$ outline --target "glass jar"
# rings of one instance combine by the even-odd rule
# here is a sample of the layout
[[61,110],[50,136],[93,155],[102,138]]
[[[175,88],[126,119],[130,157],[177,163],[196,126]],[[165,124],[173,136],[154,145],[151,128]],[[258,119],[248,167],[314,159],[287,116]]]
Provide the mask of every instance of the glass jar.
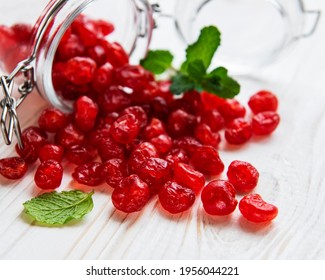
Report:
[[186,42],[191,42],[196,39],[199,32],[202,26],[210,25],[214,25],[218,27],[222,34],[222,43],[212,64],[226,66],[232,73],[239,74],[246,74],[265,66],[276,60],[301,39],[309,36],[315,32],[320,16],[320,11],[306,11],[302,0],[206,0],[178,0],[175,13],[176,23],[179,32]]
[[[139,59],[144,57],[148,49],[155,24],[156,16],[166,16],[175,22],[178,33],[187,43],[191,43],[197,36],[199,31],[204,25],[217,25],[222,33],[222,45],[212,64],[221,64],[229,68],[230,72],[247,72],[275,60],[289,46],[296,42],[301,38],[312,34],[316,27],[320,15],[318,11],[306,12],[301,0],[194,0],[160,1],[163,7],[168,1],[169,6],[175,4],[174,11],[168,14],[146,0],[51,0],[46,6],[46,1],[32,0],[3,1],[0,5],[1,20],[6,19],[2,24],[9,26],[18,22],[28,22],[34,25],[31,47],[18,54],[22,56],[21,61],[6,73],[4,67],[0,63],[1,78],[0,85],[4,95],[0,104],[2,108],[1,127],[6,143],[11,144],[13,132],[17,135],[19,145],[22,145],[20,137],[20,129],[16,109],[30,92],[35,88],[50,104],[63,110],[71,109],[71,104],[59,96],[54,89],[52,81],[52,66],[56,51],[63,36],[77,16],[82,13],[94,19],[106,19],[114,25],[116,29],[110,36],[110,40],[119,42],[129,55],[132,63],[137,63]],[[13,90],[14,86],[13,80],[21,82],[18,91]],[[0,59],[1,57],[1,47],[8,47],[2,40],[0,29]],[[12,91],[21,93],[17,96],[12,95]],[[6,16],[7,10],[10,15]]]

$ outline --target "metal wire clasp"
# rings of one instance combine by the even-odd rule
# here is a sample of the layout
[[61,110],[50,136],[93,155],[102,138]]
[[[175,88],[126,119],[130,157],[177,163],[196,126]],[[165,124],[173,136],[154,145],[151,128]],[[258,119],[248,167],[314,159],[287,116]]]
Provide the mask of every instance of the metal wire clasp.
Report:
[[[32,92],[35,83],[34,80],[34,69],[29,62],[29,60],[27,60],[19,63],[12,73],[7,76],[4,75],[0,77],[0,86],[2,90],[4,98],[0,102],[1,111],[2,111],[0,120],[1,128],[5,143],[9,146],[12,142],[13,136],[14,133],[16,135],[19,148],[24,148],[23,144],[20,125],[16,110],[30,92]],[[18,91],[20,95],[16,100],[12,95],[14,86],[14,79],[19,73],[23,73],[24,77],[23,83],[18,87]]]

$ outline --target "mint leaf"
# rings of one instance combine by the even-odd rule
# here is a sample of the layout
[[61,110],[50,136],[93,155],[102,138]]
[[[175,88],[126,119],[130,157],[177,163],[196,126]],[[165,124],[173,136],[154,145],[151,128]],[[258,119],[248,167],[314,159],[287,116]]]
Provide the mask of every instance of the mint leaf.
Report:
[[172,79],[172,83],[170,87],[170,90],[176,95],[182,94],[182,93],[187,91],[192,90],[195,88],[195,82],[192,80],[186,75],[179,73],[178,73],[173,76]]
[[147,70],[155,74],[161,74],[171,67],[172,62],[173,60],[173,56],[169,51],[163,50],[150,50],[145,58],[140,61],[140,65],[144,67]]
[[186,61],[182,64],[181,68],[181,72],[187,73],[189,64],[196,60],[201,60],[206,70],[207,70],[216,51],[220,44],[221,38],[221,34],[218,29],[214,26],[209,26],[202,29],[199,37],[197,41],[193,44],[188,46],[186,53]]
[[205,66],[201,60],[196,60],[194,61],[189,63],[188,66],[187,71],[189,76],[193,79],[197,81],[201,79],[205,76],[206,72]]
[[211,93],[213,93],[221,97],[226,98],[232,98],[237,95],[240,91],[240,87],[239,83],[232,78],[228,76],[228,70],[222,67],[220,67],[215,69],[204,77],[201,82],[201,85],[203,89]]
[[55,192],[45,193],[28,201],[23,204],[26,213],[32,217],[37,221],[45,224],[52,225],[62,225],[68,222],[73,219],[79,219],[91,211],[93,207],[93,202],[92,198],[93,192],[89,193],[85,193],[81,191],[77,190],[71,191],[62,191],[61,193]]

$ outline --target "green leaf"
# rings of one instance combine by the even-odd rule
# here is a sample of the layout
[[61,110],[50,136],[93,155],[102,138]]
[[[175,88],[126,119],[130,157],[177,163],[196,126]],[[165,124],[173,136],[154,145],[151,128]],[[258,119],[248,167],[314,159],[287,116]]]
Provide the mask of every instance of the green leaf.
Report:
[[221,34],[218,29],[214,26],[209,26],[202,29],[199,37],[197,41],[191,45],[189,45],[186,51],[186,60],[181,67],[181,71],[186,74],[190,63],[196,60],[201,60],[206,70],[207,70],[216,51],[220,44],[221,40]]
[[23,204],[26,213],[32,217],[37,221],[45,224],[52,225],[61,225],[65,224],[71,220],[75,219],[79,219],[91,211],[93,207],[93,203],[92,196],[94,192],[87,193],[77,190],[71,191],[62,191],[61,193],[55,192],[45,193],[28,201]]
[[196,60],[194,61],[189,63],[187,71],[189,76],[196,81],[201,79],[205,76],[206,72],[205,66],[201,60]]
[[232,78],[228,76],[228,70],[222,67],[220,67],[215,69],[204,77],[201,82],[201,85],[203,89],[211,93],[213,93],[221,97],[226,98],[232,98],[237,95],[240,91],[240,87],[239,83]]
[[169,51],[163,50],[150,50],[145,58],[140,61],[140,65],[142,66],[149,71],[155,74],[161,74],[165,72],[166,70],[170,68],[173,60],[173,56]]
[[176,75],[172,77],[172,83],[170,87],[170,89],[173,93],[177,95],[182,94],[182,93],[187,91],[192,90],[195,88],[195,82],[193,81],[187,76],[183,74],[179,73],[176,74]]

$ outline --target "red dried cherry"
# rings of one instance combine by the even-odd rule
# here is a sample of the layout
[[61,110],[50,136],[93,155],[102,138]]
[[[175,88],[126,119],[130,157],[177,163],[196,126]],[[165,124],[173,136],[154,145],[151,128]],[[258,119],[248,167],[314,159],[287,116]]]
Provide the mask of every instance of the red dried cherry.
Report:
[[115,141],[119,143],[126,144],[131,143],[138,135],[141,129],[140,124],[136,117],[132,114],[127,114],[129,115],[123,115],[116,120],[112,125],[110,129],[111,135]]
[[114,188],[117,187],[124,177],[125,178],[127,175],[127,167],[126,162],[120,159],[111,159],[103,163],[102,168],[103,175],[106,179],[107,184]]
[[74,105],[75,107],[75,122],[79,129],[83,131],[87,131],[92,130],[95,124],[98,112],[98,107],[96,103],[95,104],[93,100],[86,96],[80,96],[76,101]]
[[252,124],[252,129],[254,134],[257,135],[266,135],[270,134],[275,131],[280,122],[280,116],[275,112],[269,111],[265,111],[267,112],[263,112],[259,113],[253,117]]
[[194,153],[191,159],[191,163],[194,168],[199,171],[206,175],[218,175],[223,172],[224,168],[224,165],[219,156],[219,155],[218,151],[214,148],[210,146],[204,146],[197,148],[197,149]]
[[82,144],[84,140],[84,135],[75,125],[70,123],[65,128],[61,129],[56,133],[55,138],[56,143],[60,145],[64,148],[66,148],[72,145],[75,145]]
[[38,187],[42,189],[54,189],[59,187],[61,183],[63,175],[63,169],[60,163],[56,161],[52,160],[49,160],[42,162],[38,167],[35,174],[34,179],[35,182]]
[[64,149],[61,146],[53,144],[46,144],[40,148],[39,153],[39,158],[41,162],[49,160],[54,160],[58,162],[61,162],[63,158],[64,153]]
[[120,183],[118,187],[115,188],[112,194],[112,201],[114,206],[119,210],[128,213],[139,211],[145,206],[149,199],[149,193],[150,193],[148,185],[144,182],[137,176],[137,175],[133,174],[128,177],[124,178]]
[[169,181],[162,186],[159,191],[159,200],[162,207],[169,212],[173,214],[179,213],[183,212],[187,210],[194,204],[195,198],[195,194],[192,189],[183,186],[175,182]]
[[18,23],[11,26],[11,30],[12,30],[16,39],[20,44],[23,43],[30,43],[31,39],[32,31],[32,26],[29,24],[22,23]]
[[188,163],[189,161],[189,159],[186,153],[183,149],[178,148],[174,148],[168,152],[165,158],[170,164],[184,163]]
[[194,127],[196,123],[196,119],[194,115],[188,113],[180,109],[178,109],[170,114],[168,118],[167,126],[169,134],[175,137],[185,136],[188,135],[192,135],[193,133]]
[[43,111],[39,117],[38,122],[40,128],[48,132],[54,133],[61,129],[65,127],[67,123],[67,118],[65,114],[58,109],[54,108],[50,108],[43,110]]
[[199,142],[193,137],[189,136],[184,136],[186,137],[181,137],[173,141],[174,148],[178,148],[183,149],[186,153],[187,155],[192,156],[199,147],[202,147],[202,144]]
[[92,82],[92,86],[96,91],[100,93],[104,91],[112,84],[113,70],[113,66],[108,62],[107,62],[101,66],[97,69]]
[[147,115],[143,108],[139,106],[131,106],[126,108],[121,112],[121,116],[124,115],[133,114],[138,122],[141,128],[145,127],[147,125],[148,119]]
[[203,123],[201,123],[196,126],[194,134],[195,134],[196,139],[198,139],[202,144],[207,145],[214,147],[218,147],[218,146],[221,141],[221,140],[220,136],[218,132],[212,132],[210,128],[207,124]]
[[244,196],[239,203],[239,209],[243,216],[248,220],[252,222],[257,223],[268,222],[272,220],[277,216],[278,212],[278,208],[275,206],[264,201],[260,195],[258,194],[249,194],[245,196]]
[[150,186],[165,182],[168,180],[170,173],[170,166],[166,160],[160,158],[156,158],[150,157],[152,158],[147,159],[138,170],[137,172],[138,176]]
[[119,68],[115,70],[115,82],[119,85],[121,85],[130,88],[135,91],[140,91],[148,81],[148,76],[147,72],[142,66],[138,65],[123,65],[125,66]]
[[163,122],[160,120],[156,118],[152,118],[151,122],[145,127],[143,131],[143,135],[146,140],[149,140],[162,134],[166,134],[166,133]]
[[235,187],[236,191],[243,192],[248,192],[255,188],[257,185],[259,177],[259,173],[255,167],[249,163],[247,162],[235,160],[235,161],[231,162],[231,163],[228,168],[227,175],[229,182]]
[[71,162],[77,165],[79,165],[87,163],[93,160],[96,155],[94,148],[92,147],[81,145],[73,145],[66,148],[65,157]]
[[97,162],[90,162],[92,163],[88,163],[81,165],[77,166],[72,174],[72,176],[78,183],[90,186],[97,186],[101,184],[104,180],[104,177],[102,171],[102,164]]
[[98,153],[102,161],[104,162],[110,159],[116,158],[120,159],[124,159],[125,157],[125,151],[124,146],[118,143],[110,137],[109,138],[103,139],[99,142],[98,149]]
[[96,62],[90,58],[84,57],[73,57],[67,61],[65,72],[65,74],[68,80],[74,84],[79,85],[83,85],[88,83],[92,81],[94,77],[96,68]]
[[155,158],[159,157],[158,151],[157,150],[154,145],[148,142],[142,142],[133,150],[128,161],[128,165],[130,172],[136,173],[146,161],[150,158]]
[[191,189],[196,193],[198,193],[203,188],[205,183],[205,179],[203,174],[197,171],[189,165],[184,163],[176,163],[174,166],[174,180],[179,184],[183,186],[187,187]]
[[218,110],[214,109],[215,110],[208,110],[204,112],[201,116],[201,123],[207,124],[210,127],[213,132],[217,132],[223,128],[225,122],[223,116],[220,114]]
[[115,86],[110,86],[107,90],[101,93],[98,97],[98,104],[101,109],[104,113],[118,112],[129,106],[131,104],[131,100],[127,93],[121,89]]
[[16,146],[16,151],[20,157],[22,157],[27,163],[31,163],[35,162],[38,158],[40,149],[43,145],[47,144],[47,137],[46,133],[39,128],[37,127],[30,127],[25,129],[22,133],[22,141],[24,145],[23,149],[19,148],[18,143]]
[[58,47],[58,56],[62,61],[66,61],[77,56],[81,56],[85,53],[85,48],[78,36],[74,34],[70,34],[67,40],[65,40],[61,41]]
[[230,144],[236,145],[240,145],[246,143],[252,136],[252,125],[242,118],[237,118],[232,121],[227,127],[225,131],[225,137],[226,141]]
[[225,120],[227,122],[229,122],[237,118],[243,118],[245,115],[246,114],[246,110],[244,106],[238,101],[234,99],[224,99],[224,101],[219,105],[218,110]]
[[123,66],[128,63],[129,59],[128,55],[120,44],[116,42],[110,43],[105,40],[100,40],[99,43],[105,49],[106,57],[106,61],[110,63],[115,67],[119,67]]
[[27,162],[26,164],[25,160],[19,157],[9,157],[11,158],[6,158],[0,159],[0,174],[4,177],[8,179],[19,179],[23,177],[26,173],[28,169]]
[[250,97],[248,104],[253,113],[256,114],[261,112],[270,111],[276,111],[278,106],[278,102],[277,98],[272,92],[263,90],[258,92]]
[[213,180],[203,188],[201,195],[201,199],[204,208],[207,213],[211,215],[215,215],[222,216],[231,214],[235,209],[238,203],[235,197],[235,190],[231,183],[223,180]]
[[164,154],[168,152],[172,147],[173,144],[172,139],[169,135],[165,134],[162,134],[158,136],[151,139],[150,142],[151,143],[155,146],[157,150],[160,154]]

